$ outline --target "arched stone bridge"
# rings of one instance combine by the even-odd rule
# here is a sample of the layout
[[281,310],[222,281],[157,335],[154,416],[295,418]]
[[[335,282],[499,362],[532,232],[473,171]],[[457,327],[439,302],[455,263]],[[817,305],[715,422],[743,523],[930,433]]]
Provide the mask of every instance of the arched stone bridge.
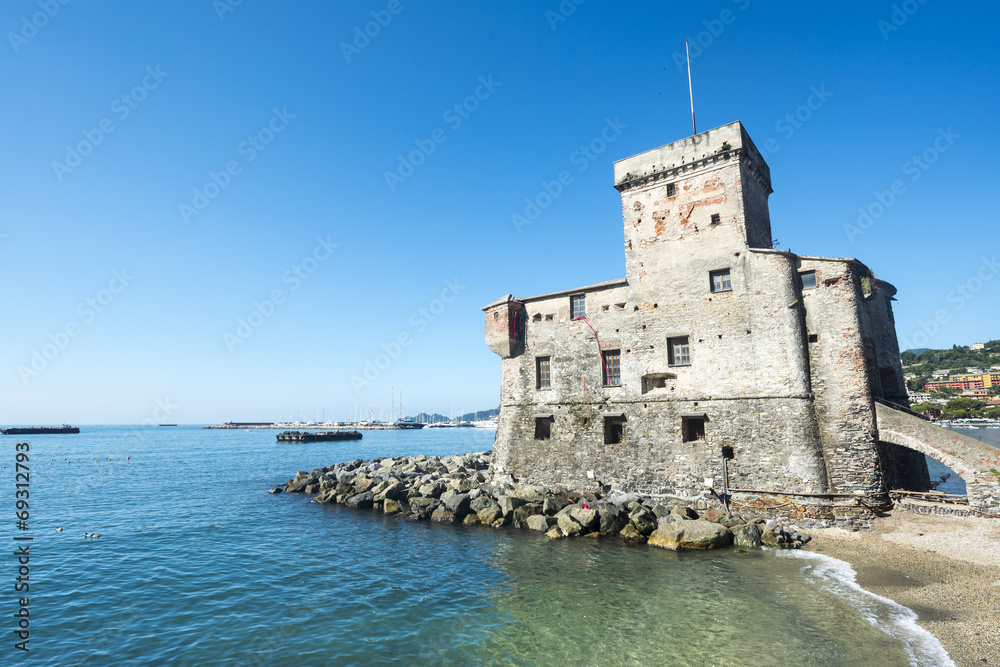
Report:
[[906,412],[876,402],[876,415],[880,441],[896,444],[919,452],[939,461],[963,478],[966,484],[970,508],[992,514],[1000,514],[1000,449],[987,445],[976,440],[935,425]]

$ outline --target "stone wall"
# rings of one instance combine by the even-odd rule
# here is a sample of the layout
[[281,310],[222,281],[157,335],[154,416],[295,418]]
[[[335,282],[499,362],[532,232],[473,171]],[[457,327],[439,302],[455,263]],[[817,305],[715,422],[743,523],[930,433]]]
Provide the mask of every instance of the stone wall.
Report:
[[[488,345],[501,356],[501,409],[491,472],[498,479],[669,496],[709,504],[720,501],[724,454],[728,462],[728,487],[748,490],[732,498],[757,512],[864,524],[886,498],[873,407],[873,387],[878,391],[879,368],[893,353],[894,331],[882,331],[891,321],[889,285],[869,305],[860,287],[860,275],[871,273],[856,260],[804,257],[771,249],[771,227],[766,200],[771,191],[769,170],[739,122],[615,163],[615,187],[621,192],[627,278],[571,290],[517,300],[510,295],[485,308]],[[602,351],[619,355],[621,384],[604,385]],[[605,421],[623,420],[622,442],[605,441]],[[548,358],[552,386],[538,388],[538,358]],[[671,354],[672,341],[686,338],[691,357],[683,363]],[[571,300],[576,294],[585,297],[586,318],[572,319]],[[803,291],[799,273],[816,270],[817,288]],[[729,290],[713,288],[712,273],[727,272]],[[704,420],[701,433],[692,420]],[[547,428],[536,432],[539,419]]]

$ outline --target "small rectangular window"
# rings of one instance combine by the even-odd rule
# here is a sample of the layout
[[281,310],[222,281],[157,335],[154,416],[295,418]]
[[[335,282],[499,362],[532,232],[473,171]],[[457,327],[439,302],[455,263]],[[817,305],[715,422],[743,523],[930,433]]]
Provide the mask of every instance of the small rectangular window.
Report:
[[683,441],[688,442],[705,441],[705,419],[698,417],[689,417],[682,420],[682,425]]
[[812,289],[817,286],[816,273],[814,271],[799,272],[801,288],[804,289]]
[[535,427],[534,440],[547,440],[551,438],[551,427],[553,419],[550,417],[535,417]]
[[603,351],[602,356],[603,365],[602,372],[602,381],[605,386],[620,386],[621,382],[620,371],[620,350],[614,350],[612,351]]
[[689,337],[685,336],[668,339],[668,362],[670,366],[681,365],[691,365],[690,352]]
[[571,319],[575,320],[586,316],[585,299],[585,295],[571,295]]
[[710,272],[711,286],[711,291],[714,293],[731,291],[731,283],[730,270],[727,269]]
[[673,197],[676,193],[676,187],[674,183],[668,183],[667,186],[666,193],[668,197]]
[[624,417],[604,417],[604,444],[620,444],[624,442],[624,429],[625,421]]
[[536,357],[536,388],[540,390],[551,388],[550,356],[545,356],[543,357]]
[[814,343],[818,342],[819,338],[819,334],[810,334],[809,333],[808,338],[809,343]]
[[721,223],[721,215],[716,213],[711,215],[711,225],[717,225]]

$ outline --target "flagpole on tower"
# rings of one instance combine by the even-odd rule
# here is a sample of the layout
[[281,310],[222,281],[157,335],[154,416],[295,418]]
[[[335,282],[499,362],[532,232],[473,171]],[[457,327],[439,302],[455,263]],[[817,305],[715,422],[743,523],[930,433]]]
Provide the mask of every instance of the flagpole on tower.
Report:
[[693,135],[697,135],[695,120],[695,115],[693,99],[693,91],[691,74],[690,55],[688,41],[686,38],[685,44],[687,59],[687,64],[689,84],[689,90],[691,106],[692,124]]

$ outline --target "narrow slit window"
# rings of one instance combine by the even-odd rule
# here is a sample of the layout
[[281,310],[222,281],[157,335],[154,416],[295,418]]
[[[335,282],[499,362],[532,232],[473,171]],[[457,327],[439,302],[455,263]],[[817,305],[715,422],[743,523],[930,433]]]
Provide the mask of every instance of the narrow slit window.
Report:
[[602,366],[602,381],[605,386],[620,386],[621,382],[620,365],[620,350],[611,350],[602,352],[603,363]]
[[575,320],[586,316],[586,312],[585,295],[571,295],[571,319]]
[[536,357],[536,388],[542,390],[551,388],[551,356]]
[[730,269],[724,269],[710,272],[711,289],[712,293],[727,292],[732,291]]
[[691,361],[689,337],[685,336],[668,339],[668,362],[670,366],[690,365]]

